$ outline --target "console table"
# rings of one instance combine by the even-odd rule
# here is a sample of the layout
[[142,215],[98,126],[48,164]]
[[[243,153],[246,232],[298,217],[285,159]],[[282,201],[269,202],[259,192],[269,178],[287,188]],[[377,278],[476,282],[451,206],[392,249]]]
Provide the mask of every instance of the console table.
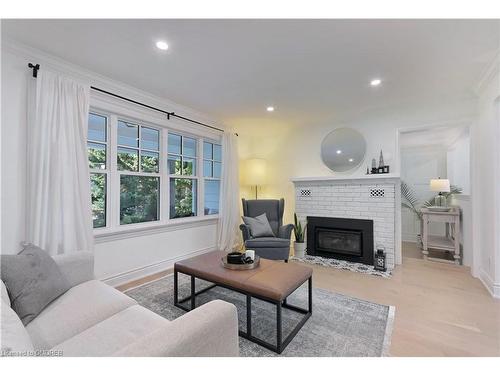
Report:
[[[460,209],[457,207],[451,207],[449,211],[442,212],[429,210],[428,208],[422,208],[423,230],[422,236],[423,248],[422,252],[424,260],[432,260],[453,263],[459,265],[461,260],[460,251]],[[446,224],[446,231],[443,236],[431,235],[429,233],[429,227],[431,222],[440,222]],[[429,257],[429,248],[441,251],[448,251],[453,253],[454,261],[437,258]]]

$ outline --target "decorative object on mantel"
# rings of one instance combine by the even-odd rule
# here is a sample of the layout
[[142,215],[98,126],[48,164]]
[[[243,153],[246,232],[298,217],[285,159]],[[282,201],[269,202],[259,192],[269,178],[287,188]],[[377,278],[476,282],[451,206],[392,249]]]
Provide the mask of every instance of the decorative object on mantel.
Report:
[[374,268],[375,270],[385,272],[386,270],[386,262],[385,247],[381,244],[377,244],[376,248],[375,259],[375,263]]
[[434,192],[439,192],[434,198],[434,206],[428,206],[429,210],[434,211],[448,211],[447,197],[442,194],[445,193],[449,193],[451,189],[450,188],[450,181],[447,179],[441,179],[440,177],[437,179],[430,179],[430,190]]
[[302,258],[292,257],[292,260],[305,263],[346,270],[388,278],[392,276],[391,270],[381,271],[376,270],[374,266],[370,266],[365,264],[357,263],[331,258],[327,258],[319,256],[314,256],[306,255]]
[[384,163],[383,154],[382,150],[380,151],[379,162],[379,168],[383,168],[384,167]]
[[306,244],[304,240],[305,236],[306,226],[302,226],[301,222],[298,219],[296,213],[294,213],[294,233],[295,237],[294,250],[294,256],[298,258],[303,258],[305,254],[306,246]]
[[367,174],[386,174],[390,173],[390,167],[384,163],[383,153],[381,149],[379,157],[379,163],[378,167],[377,167],[375,158],[372,159],[372,166],[370,171],[368,167],[367,168]]
[[326,135],[321,144],[321,157],[324,164],[331,170],[335,172],[345,172],[356,169],[364,161],[366,150],[366,141],[362,134],[353,129],[347,128],[338,128]]
[[[421,247],[423,246],[422,239],[423,228],[423,224],[421,208],[425,207],[428,208],[434,205],[432,203],[432,198],[422,203],[419,200],[414,190],[405,181],[401,180],[401,193],[402,201],[401,205],[406,208],[411,212],[415,214],[420,223],[420,232],[417,236],[417,244]],[[454,185],[450,185],[450,191],[443,194],[446,200],[451,196],[455,194],[462,194],[462,188]]]
[[371,174],[376,174],[377,172],[376,162],[375,158],[372,158],[372,163]]

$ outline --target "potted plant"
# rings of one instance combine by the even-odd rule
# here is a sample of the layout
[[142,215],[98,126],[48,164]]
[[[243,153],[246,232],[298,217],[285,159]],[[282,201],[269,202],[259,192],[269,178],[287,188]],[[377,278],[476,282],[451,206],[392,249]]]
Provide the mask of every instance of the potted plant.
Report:
[[[405,181],[401,181],[401,195],[402,201],[401,205],[406,208],[416,216],[419,221],[420,225],[420,233],[417,234],[417,243],[419,247],[422,247],[422,231],[423,225],[421,207],[428,207],[432,206],[432,198],[421,203],[417,197],[417,195],[414,191]],[[444,193],[445,199],[447,199],[454,194],[461,194],[463,189],[454,185],[451,185],[450,192]]]
[[303,258],[305,255],[306,245],[304,241],[306,227],[303,227],[301,223],[298,219],[296,214],[294,212],[294,233],[295,237],[294,250],[294,256],[299,258]]

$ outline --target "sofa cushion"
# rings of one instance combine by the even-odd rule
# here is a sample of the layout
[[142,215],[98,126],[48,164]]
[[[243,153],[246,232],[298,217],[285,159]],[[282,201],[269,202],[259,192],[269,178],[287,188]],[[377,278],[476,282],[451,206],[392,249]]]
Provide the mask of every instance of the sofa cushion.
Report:
[[1,308],[1,333],[0,331],[1,350],[0,354],[3,356],[16,355],[26,355],[26,352],[33,351],[33,345],[26,329],[18,316],[8,303],[2,300],[0,308]]
[[139,305],[135,305],[124,310],[69,339],[58,345],[52,349],[62,351],[63,355],[71,357],[76,356],[110,356],[129,345],[155,331],[165,327],[171,323],[168,320]]
[[287,249],[290,245],[290,239],[284,239],[272,237],[262,237],[260,238],[250,239],[245,242],[245,247],[249,249],[256,248],[281,248],[286,247]]
[[274,234],[267,218],[266,212],[256,217],[247,217],[243,216],[242,219],[247,226],[249,227],[251,236],[256,238],[261,237],[274,237]]
[[137,303],[136,301],[115,289],[97,280],[92,280],[73,287],[49,305],[26,327],[31,337],[35,349],[49,349],[74,336],[117,313]]
[[51,302],[69,289],[70,285],[68,281],[50,255],[38,247],[33,245],[29,244],[17,255],[1,255],[1,277],[7,288],[13,309],[18,315],[25,326],[30,322]]

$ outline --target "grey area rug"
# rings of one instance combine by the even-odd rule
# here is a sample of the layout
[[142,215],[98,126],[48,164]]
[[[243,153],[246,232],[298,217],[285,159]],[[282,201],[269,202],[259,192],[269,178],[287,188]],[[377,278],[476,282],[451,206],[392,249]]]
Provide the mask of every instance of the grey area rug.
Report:
[[[370,356],[375,357],[388,355],[394,315],[394,307],[374,303],[319,289],[313,288],[313,314],[280,356],[299,357],[337,357]],[[173,305],[173,277],[170,275],[163,278],[126,291],[127,295],[137,300],[139,304],[168,319],[172,320],[186,313]],[[276,344],[276,318],[275,307],[268,303],[253,298],[252,303],[252,326],[254,335],[272,343]],[[246,300],[244,295],[221,287],[215,287],[197,297],[197,306],[215,299],[219,299],[232,303],[237,307],[240,329],[246,330]],[[245,357],[278,356],[278,354],[240,337],[240,355]],[[283,308],[283,337],[287,336],[301,318],[301,314]],[[294,292],[288,299],[289,303],[299,306],[307,307],[307,283]],[[179,274],[179,298],[190,295],[189,277]],[[197,290],[211,284],[197,279],[196,284]]]
[[386,278],[392,277],[391,271],[387,271],[383,272],[374,269],[374,266],[370,266],[365,264],[357,263],[335,259],[333,258],[328,258],[317,256],[306,255],[302,258],[292,257],[292,260],[299,262],[318,265],[340,269],[350,270],[350,271],[373,275],[380,276]]

